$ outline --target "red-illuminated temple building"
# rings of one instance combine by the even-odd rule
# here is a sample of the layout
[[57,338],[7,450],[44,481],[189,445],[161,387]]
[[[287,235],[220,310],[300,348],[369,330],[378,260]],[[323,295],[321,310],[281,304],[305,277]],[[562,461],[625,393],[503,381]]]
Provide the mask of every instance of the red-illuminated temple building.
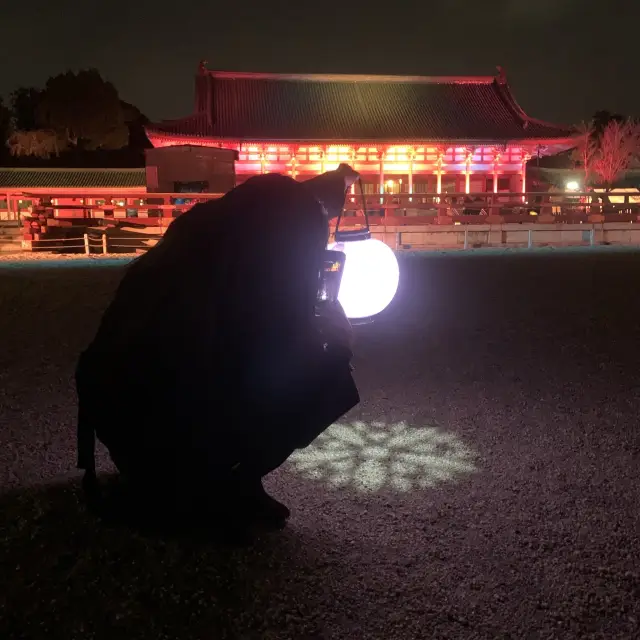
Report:
[[531,157],[556,153],[572,147],[572,130],[529,117],[515,101],[502,71],[495,77],[423,77],[352,75],[296,75],[218,72],[208,70],[202,63],[196,78],[195,112],[186,118],[148,125],[147,134],[153,146],[190,145],[231,148],[239,152],[236,169],[238,183],[255,174],[270,172],[286,173],[300,180],[334,168],[341,162],[349,163],[362,174],[367,193],[492,193],[526,191],[525,166]]

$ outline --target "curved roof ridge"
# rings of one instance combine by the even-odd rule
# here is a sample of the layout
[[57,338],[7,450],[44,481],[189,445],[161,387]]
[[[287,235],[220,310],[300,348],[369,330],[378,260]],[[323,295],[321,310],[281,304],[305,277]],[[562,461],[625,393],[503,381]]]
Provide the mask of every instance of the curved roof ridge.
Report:
[[515,97],[508,82],[504,81],[502,82],[496,77],[496,84],[498,88],[498,92],[508,105],[514,112],[517,117],[522,120],[524,127],[528,126],[529,123],[536,124],[554,129],[566,129],[567,133],[573,131],[573,127],[569,126],[563,126],[545,121],[528,115],[527,113],[518,102]]
[[489,84],[494,81],[494,76],[435,76],[380,74],[353,74],[331,73],[284,73],[217,71],[207,69],[205,73],[214,78],[235,79],[305,81],[314,82],[379,82],[390,83],[394,82],[405,83],[448,84]]
[[540,119],[527,115],[527,119],[529,122],[543,126],[557,129],[559,126],[566,129],[568,132],[572,132],[576,131],[575,126],[571,125],[564,125],[564,126],[552,123],[548,121]]
[[198,112],[193,113],[188,115],[181,118],[176,118],[164,119],[158,122],[167,125],[174,124],[181,124],[191,120],[195,120],[199,118],[202,114]]

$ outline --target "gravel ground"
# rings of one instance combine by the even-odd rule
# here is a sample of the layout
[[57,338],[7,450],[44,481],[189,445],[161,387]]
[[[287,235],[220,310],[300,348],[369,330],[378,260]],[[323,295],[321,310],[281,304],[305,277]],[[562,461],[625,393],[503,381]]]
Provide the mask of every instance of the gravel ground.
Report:
[[640,621],[638,363],[640,352],[640,299],[634,292],[640,277],[640,251],[591,248],[584,251],[483,252],[402,256],[402,286],[395,305],[379,323],[358,329],[356,372],[364,401],[356,411],[268,479],[271,490],[292,507],[293,515],[285,531],[259,536],[251,548],[225,548],[201,541],[146,539],[122,529],[99,529],[78,505],[78,475],[74,468],[74,393],[71,374],[79,351],[91,336],[123,269],[121,260],[0,263],[0,639],[78,638],[190,640],[236,638],[245,640],[492,638],[640,638]]

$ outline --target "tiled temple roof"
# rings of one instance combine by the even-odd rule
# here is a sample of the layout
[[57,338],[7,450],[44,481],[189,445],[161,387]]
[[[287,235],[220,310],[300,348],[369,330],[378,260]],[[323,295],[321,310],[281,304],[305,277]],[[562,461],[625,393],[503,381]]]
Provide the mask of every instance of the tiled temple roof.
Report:
[[259,74],[216,72],[204,70],[196,77],[196,108],[194,114],[182,119],[147,125],[148,137],[188,138],[213,138],[242,141],[374,142],[382,143],[417,142],[504,143],[515,141],[555,141],[572,137],[572,129],[529,118],[515,101],[503,77],[433,77]]
[[146,177],[144,168],[125,169],[43,168],[0,168],[0,193],[4,189],[33,189],[52,188],[56,189],[73,188],[134,188],[139,187],[143,189],[146,187]]

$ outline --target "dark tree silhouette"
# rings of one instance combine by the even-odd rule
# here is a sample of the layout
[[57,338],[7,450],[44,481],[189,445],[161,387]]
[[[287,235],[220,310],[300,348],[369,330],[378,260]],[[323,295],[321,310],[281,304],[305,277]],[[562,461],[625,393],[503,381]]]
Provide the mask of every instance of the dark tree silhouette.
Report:
[[10,97],[10,105],[13,118],[13,123],[15,130],[22,131],[31,131],[39,129],[36,116],[37,107],[41,97],[42,90],[32,87],[20,87],[13,91]]
[[7,154],[7,148],[4,143],[9,138],[11,131],[11,110],[5,105],[2,97],[0,97],[0,160],[3,160]]
[[41,128],[38,119],[38,110],[43,94],[42,90],[32,87],[20,87],[11,93],[11,112],[13,124],[12,130],[6,141],[6,145],[13,157],[18,158],[28,157],[47,160],[59,155],[61,150],[65,149],[67,145],[64,139],[60,138],[55,130]]
[[135,106],[122,100],[121,105],[124,111],[124,121],[129,130],[129,148],[133,151],[140,151],[152,146],[147,137],[144,127],[149,123],[149,119]]
[[128,130],[124,108],[119,98],[116,88],[109,82],[104,80],[96,69],[89,69],[74,73],[69,71],[49,79],[38,103],[36,119],[40,127],[53,130],[68,144],[72,147],[85,150],[110,149],[120,149],[128,144]]
[[6,132],[0,129],[0,156],[11,154],[11,163],[19,166],[144,167],[144,149],[151,147],[143,127],[149,121],[135,106],[121,100],[115,87],[101,77],[98,71],[92,69],[76,73],[68,72],[50,78],[45,88],[19,87],[10,96],[10,118],[12,125]]

